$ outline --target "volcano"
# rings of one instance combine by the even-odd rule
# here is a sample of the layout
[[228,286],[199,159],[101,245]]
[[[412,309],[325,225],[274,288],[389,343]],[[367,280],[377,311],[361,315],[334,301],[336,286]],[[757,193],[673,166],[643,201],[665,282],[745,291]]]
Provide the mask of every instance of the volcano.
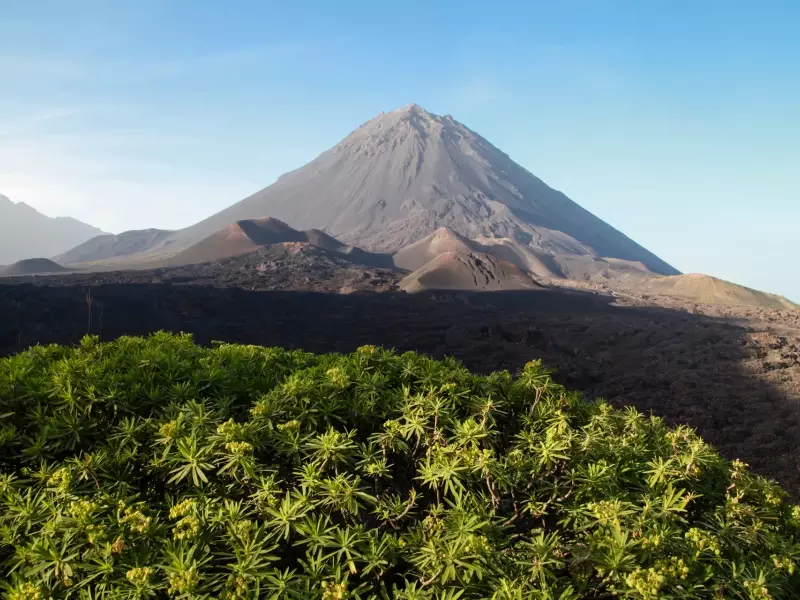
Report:
[[435,115],[413,104],[392,112],[383,113],[359,127],[345,139],[304,166],[280,177],[275,183],[232,206],[192,226],[173,234],[174,247],[185,247],[237,221],[271,216],[286,222],[296,229],[321,229],[343,242],[374,251],[393,252],[420,240],[443,226],[468,238],[506,238],[546,255],[605,257],[641,263],[656,274],[679,274],[676,269],[530,173],[478,134],[451,117]]
[[[376,116],[305,166],[281,176],[274,184],[186,229],[148,237],[145,244],[112,245],[115,264],[167,259],[236,223],[270,217],[287,223],[296,230],[319,230],[346,244],[373,252],[394,253],[441,230],[493,247],[516,265],[524,261],[541,265],[531,272],[568,273],[568,277],[584,278],[595,272],[594,260],[606,267],[613,261],[642,265],[651,274],[678,275],[679,271],[535,176],[475,132],[449,116],[434,115],[414,103],[403,108]],[[82,264],[93,261],[82,254]]]

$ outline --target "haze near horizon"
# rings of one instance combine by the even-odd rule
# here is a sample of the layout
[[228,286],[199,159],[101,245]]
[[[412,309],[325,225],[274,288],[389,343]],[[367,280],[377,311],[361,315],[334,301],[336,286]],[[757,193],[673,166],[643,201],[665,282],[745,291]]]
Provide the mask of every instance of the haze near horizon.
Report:
[[645,3],[615,1],[552,3],[471,3],[405,3],[401,9],[356,2],[336,6],[313,2],[297,8],[251,2],[225,3],[147,0],[112,4],[81,0],[72,3],[4,1],[0,33],[0,72],[5,86],[0,102],[0,193],[52,216],[71,216],[108,231],[156,227],[175,229],[198,222],[266,186],[283,173],[302,166],[376,114],[414,102],[437,114],[449,114],[496,145],[526,169],[684,272],[701,272],[800,301],[800,280],[794,260],[800,253],[800,173],[800,124],[794,107],[800,105],[800,83],[795,66],[800,50],[792,25],[800,19],[800,8],[791,3]]

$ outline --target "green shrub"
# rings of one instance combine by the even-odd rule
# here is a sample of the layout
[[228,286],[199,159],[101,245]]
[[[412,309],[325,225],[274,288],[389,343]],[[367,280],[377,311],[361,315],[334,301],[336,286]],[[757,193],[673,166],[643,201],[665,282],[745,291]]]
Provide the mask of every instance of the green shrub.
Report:
[[368,346],[347,357],[222,344],[207,349],[194,344],[189,336],[156,335],[104,343],[86,337],[79,348],[39,347],[0,361],[0,574],[7,598],[155,598],[424,599],[795,598],[800,594],[798,533],[800,514],[776,485],[750,473],[742,462],[728,463],[686,427],[668,428],[660,419],[585,401],[554,383],[538,362],[531,363],[515,378],[505,372],[477,377],[453,361],[438,362],[412,353],[400,355]]

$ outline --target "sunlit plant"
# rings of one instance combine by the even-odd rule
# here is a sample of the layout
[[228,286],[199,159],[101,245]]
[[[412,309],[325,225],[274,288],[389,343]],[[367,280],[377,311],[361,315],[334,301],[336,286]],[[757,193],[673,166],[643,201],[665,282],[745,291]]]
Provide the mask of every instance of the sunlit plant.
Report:
[[78,348],[40,346],[0,361],[0,578],[5,599],[311,599],[503,600],[800,598],[800,510],[777,485],[753,474],[742,461],[727,462],[686,427],[668,428],[660,419],[586,400],[555,383],[539,362],[530,363],[518,374],[474,375],[457,363],[365,347],[350,355],[318,355],[272,348],[219,344],[204,349],[187,337],[161,333],[145,338],[125,337],[108,344],[87,336]]

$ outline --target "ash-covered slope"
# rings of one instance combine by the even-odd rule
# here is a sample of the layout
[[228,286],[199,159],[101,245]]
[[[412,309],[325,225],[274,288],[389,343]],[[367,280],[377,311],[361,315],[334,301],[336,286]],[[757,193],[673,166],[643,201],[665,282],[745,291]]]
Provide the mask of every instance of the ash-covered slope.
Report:
[[483,237],[477,240],[471,240],[445,227],[441,227],[431,234],[403,248],[394,254],[394,264],[398,267],[413,271],[422,267],[440,255],[448,252],[461,254],[480,253],[494,256],[499,260],[512,264],[524,272],[540,277],[552,278],[564,276],[555,263],[548,265],[545,261],[549,256],[540,256],[531,248],[509,238],[493,238]]
[[62,253],[91,238],[103,233],[101,230],[75,219],[67,217],[52,218],[42,214],[30,206],[22,202],[16,203],[0,194],[0,264],[10,264],[21,260],[45,256],[52,256]]
[[679,276],[646,278],[629,287],[639,293],[666,295],[704,304],[752,306],[781,310],[800,310],[800,306],[793,303],[784,297],[755,290],[709,276],[700,274],[688,274]]
[[531,174],[483,138],[449,116],[439,117],[413,104],[367,122],[334,147],[305,166],[281,177],[276,183],[221,212],[170,237],[177,247],[186,247],[235,221],[271,215],[301,229],[320,228],[345,242],[372,250],[394,251],[419,240],[443,226],[472,239],[480,236],[508,238],[548,254],[609,257],[641,262],[654,272],[677,275],[678,271]]
[[383,255],[366,252],[358,248],[346,245],[320,230],[297,231],[282,221],[269,217],[259,219],[248,219],[235,222],[207,237],[183,251],[165,260],[166,265],[185,265],[219,261],[253,252],[259,248],[276,244],[297,243],[307,244],[338,255],[342,259],[353,263],[381,267],[393,266],[392,257],[387,254]]
[[437,256],[429,262],[406,277],[399,283],[399,287],[409,293],[434,290],[496,291],[532,290],[542,289],[531,277],[512,264],[498,259],[494,256],[482,253],[467,253],[448,251]]
[[171,231],[155,229],[125,231],[117,235],[109,234],[96,236],[64,253],[54,259],[63,264],[76,264],[100,261],[112,261],[118,258],[148,251],[162,242],[170,235]]

